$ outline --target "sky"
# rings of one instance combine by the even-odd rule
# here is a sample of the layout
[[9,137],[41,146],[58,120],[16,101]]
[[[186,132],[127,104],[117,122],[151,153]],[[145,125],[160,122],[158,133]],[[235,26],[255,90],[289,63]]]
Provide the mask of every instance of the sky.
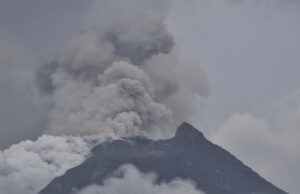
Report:
[[[48,180],[51,167],[47,166],[42,152],[35,151],[44,146],[43,141],[64,142],[68,145],[73,141],[43,135],[88,135],[97,133],[100,125],[102,131],[119,135],[129,135],[149,133],[149,137],[167,136],[173,133],[176,126],[183,120],[187,120],[200,129],[212,141],[228,150],[272,183],[291,193],[299,192],[300,167],[299,139],[300,135],[300,54],[300,1],[293,0],[177,0],[171,5],[170,1],[146,1],[128,0],[116,8],[116,4],[103,0],[104,5],[95,0],[58,0],[39,2],[32,0],[0,0],[0,148],[4,150],[13,144],[18,144],[0,153],[0,171],[3,158],[8,157],[17,149],[25,155],[34,153],[38,161],[47,169],[44,181]],[[134,95],[126,95],[128,91],[132,94],[145,96],[139,100],[139,106],[133,104]],[[22,166],[10,163],[18,174]],[[60,174],[66,169],[63,164],[55,173]],[[73,154],[73,146],[61,150]],[[144,49],[139,56],[133,55],[138,49]],[[17,143],[29,139],[33,141]],[[68,166],[75,165],[65,161]],[[50,147],[56,148],[53,142]],[[120,94],[120,88],[125,90]],[[132,80],[121,79],[125,77]],[[106,111],[96,112],[100,109]]]
[[177,9],[170,18],[171,29],[175,32],[175,37],[179,39],[184,54],[199,61],[207,75],[211,85],[211,95],[200,103],[199,108],[201,113],[193,121],[213,142],[218,144],[230,151],[240,159],[270,181],[291,193],[297,193],[300,189],[297,182],[299,174],[299,154],[297,150],[300,146],[298,142],[300,127],[299,123],[300,79],[300,26],[299,1],[216,1],[191,1],[187,3],[179,0]]
[[298,76],[300,68],[299,64],[300,60],[299,51],[300,46],[299,5],[299,1],[290,1],[286,0],[276,1],[270,1],[266,0],[260,1],[243,0],[231,1],[222,1],[214,0],[209,2],[204,0],[198,1],[190,1],[186,3],[182,1],[178,1],[176,9],[170,19],[171,27],[180,41],[181,46],[185,55],[194,58],[199,61],[209,78],[213,91],[207,100],[211,108],[217,114],[223,119],[234,112],[247,112],[255,107],[275,100],[298,89],[300,77]]

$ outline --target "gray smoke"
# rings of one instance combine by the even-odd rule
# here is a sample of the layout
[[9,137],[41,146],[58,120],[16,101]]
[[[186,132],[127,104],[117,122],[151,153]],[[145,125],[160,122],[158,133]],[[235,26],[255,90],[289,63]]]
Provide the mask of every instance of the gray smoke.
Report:
[[[173,135],[173,130],[178,123],[188,119],[195,111],[188,106],[193,102],[193,95],[207,95],[209,91],[205,75],[198,66],[180,57],[178,49],[175,45],[174,38],[167,28],[165,21],[166,15],[170,6],[169,2],[149,1],[140,1],[132,0],[124,2],[103,0],[94,4],[93,8],[88,19],[89,27],[72,38],[64,52],[55,60],[40,68],[37,73],[38,84],[42,93],[52,100],[53,105],[50,112],[48,125],[46,133],[58,135],[64,134],[73,135],[81,135],[100,134],[120,137],[124,136],[145,135],[155,138],[163,138]],[[179,106],[183,114],[176,114]]]
[[[114,121],[126,120],[128,127],[133,126],[133,131],[137,128],[142,128],[142,133],[154,133],[158,136],[164,136],[171,132],[167,130],[158,130],[158,128],[168,128],[188,118],[196,112],[191,104],[196,94],[207,95],[209,89],[206,77],[202,70],[195,70],[199,64],[193,65],[180,56],[180,49],[173,36],[169,31],[166,22],[172,4],[170,0],[165,1],[151,0],[128,0],[124,1],[92,0],[83,1],[77,0],[55,0],[46,2],[30,0],[23,1],[15,0],[0,0],[0,72],[1,76],[0,95],[0,120],[1,124],[0,137],[0,145],[1,149],[25,139],[36,139],[47,129],[48,133],[59,134],[83,134],[94,133],[101,128],[111,128]],[[132,94],[118,93],[119,99],[131,103],[130,107],[125,105],[118,108],[118,103],[111,98],[114,104],[110,113],[104,113],[108,107],[104,108],[95,104],[94,109],[101,109],[100,113],[86,113],[81,104],[88,103],[86,97],[91,96],[97,100],[96,91],[104,90],[116,94],[112,91],[123,87],[125,83],[133,84],[132,80],[141,82],[139,92],[144,93],[142,98],[134,99]],[[144,73],[143,80],[139,77],[129,77],[134,75],[128,75],[130,80],[109,80],[104,73],[116,63],[126,64],[133,67],[130,74],[139,74]],[[90,123],[86,133],[78,130],[79,125],[70,120],[79,112],[89,117],[88,121],[95,122]],[[113,70],[123,75],[122,79],[126,77],[129,70]],[[190,82],[183,81],[194,76],[195,83],[190,87]],[[184,114],[177,114],[177,110],[182,108],[184,103],[188,107],[180,111]],[[77,125],[77,129],[71,130],[72,125]],[[56,126],[60,122],[64,122],[63,126]],[[99,120],[92,116],[100,116]],[[126,100],[126,95],[132,98]],[[131,118],[129,122],[127,115]],[[193,72],[193,76],[188,75]],[[66,123],[61,120],[66,119]]]
[[[45,186],[51,179],[62,174],[68,169],[80,164],[88,155],[95,142],[90,140],[90,135],[97,135],[97,140],[107,136],[116,138],[125,136],[144,135],[153,138],[165,138],[173,135],[176,125],[195,113],[193,102],[195,96],[206,96],[209,92],[208,82],[198,63],[191,62],[180,56],[180,50],[166,24],[167,13],[171,6],[170,1],[150,0],[92,0],[84,1],[57,0],[44,2],[28,1],[0,1],[0,43],[3,36],[9,46],[0,44],[0,82],[0,105],[5,108],[0,110],[1,129],[0,134],[1,145],[6,147],[23,139],[32,139],[48,133],[35,141],[27,141],[14,145],[0,153],[0,193],[30,194],[35,193]],[[179,183],[186,186],[193,189],[192,184]],[[23,40],[15,44],[17,37]],[[162,185],[163,188],[172,186]]]

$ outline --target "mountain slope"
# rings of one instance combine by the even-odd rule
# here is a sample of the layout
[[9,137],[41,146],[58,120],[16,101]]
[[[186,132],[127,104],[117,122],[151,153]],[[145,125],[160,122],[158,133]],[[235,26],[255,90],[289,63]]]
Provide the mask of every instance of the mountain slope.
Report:
[[122,140],[117,140],[100,144],[92,150],[93,156],[86,160],[83,164],[68,171],[62,176],[55,179],[46,187],[39,194],[71,194],[74,189],[80,189],[91,184],[102,184],[104,179],[122,164],[131,164],[135,166],[143,172],[154,172],[158,174],[158,182],[163,181],[170,181],[177,177],[185,179],[191,179],[196,183],[197,187],[209,194],[284,194],[286,193],[265,180],[225,150],[218,146],[211,143],[204,137],[202,133],[187,123],[183,123],[177,130],[175,137],[167,140],[154,141],[141,137],[135,137]]

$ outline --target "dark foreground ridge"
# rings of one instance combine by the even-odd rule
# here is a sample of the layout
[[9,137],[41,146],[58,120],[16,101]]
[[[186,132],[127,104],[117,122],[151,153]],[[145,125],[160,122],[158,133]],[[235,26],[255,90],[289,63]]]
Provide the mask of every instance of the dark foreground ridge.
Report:
[[39,193],[42,194],[72,194],[72,191],[83,188],[92,184],[103,184],[103,180],[121,165],[126,164],[132,164],[143,172],[155,172],[158,176],[158,182],[163,181],[170,181],[177,177],[185,179],[192,179],[199,189],[203,190],[208,194],[286,194],[286,193],[265,180],[228,152],[220,147],[209,142],[203,135],[203,134],[188,123],[183,123],[177,130],[175,137],[167,140],[154,141],[141,137],[135,137],[124,140],[117,140],[109,142],[101,143],[92,150],[93,156],[88,159],[81,165],[67,171],[63,176],[56,178]]

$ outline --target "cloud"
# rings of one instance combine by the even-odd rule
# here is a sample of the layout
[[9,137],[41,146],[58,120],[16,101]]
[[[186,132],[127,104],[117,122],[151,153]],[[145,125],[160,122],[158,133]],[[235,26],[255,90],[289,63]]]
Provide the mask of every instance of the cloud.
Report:
[[113,173],[112,177],[105,179],[103,185],[92,185],[88,186],[75,194],[129,194],[133,193],[156,194],[180,194],[184,193],[195,194],[204,194],[204,193],[196,189],[194,184],[188,180],[176,179],[168,183],[167,182],[157,183],[157,179],[155,174],[151,173],[146,174],[139,171],[138,169],[131,165],[122,165],[117,171]]
[[[56,0],[45,3],[30,0],[23,2],[16,0],[10,1],[0,1],[0,40],[5,40],[6,44],[1,44],[1,50],[11,50],[0,58],[1,70],[7,76],[1,76],[2,83],[0,87],[1,93],[0,103],[5,107],[0,110],[0,118],[4,118],[10,113],[13,123],[6,119],[0,132],[3,139],[1,147],[6,147],[23,139],[35,139],[44,133],[59,135],[65,134],[82,135],[106,132],[117,136],[143,134],[158,138],[166,137],[173,134],[172,128],[195,113],[196,109],[190,108],[195,95],[206,96],[209,92],[209,86],[205,73],[198,67],[198,63],[193,64],[182,58],[179,49],[172,34],[169,30],[166,20],[168,13],[172,6],[172,1],[144,0],[130,0],[126,1],[110,0],[92,0],[84,1]],[[177,114],[178,104],[187,104],[183,114]],[[185,79],[189,73],[193,73],[193,78],[189,75],[190,79]]]
[[[192,96],[206,96],[210,88],[204,72],[199,68],[193,70],[197,65],[182,58],[174,37],[168,29],[166,19],[172,1],[148,0],[130,0],[126,1],[112,0],[91,0],[85,1],[55,0],[50,2],[22,1],[15,0],[9,1],[0,1],[0,98],[0,120],[1,124],[0,135],[1,146],[5,148],[23,139],[38,139],[34,141],[27,140],[11,146],[0,153],[0,192],[4,194],[13,193],[31,194],[36,192],[47,184],[50,180],[82,162],[88,156],[90,149],[94,142],[90,142],[86,136],[97,134],[97,140],[107,136],[117,137],[143,135],[154,138],[162,138],[172,136],[176,125],[194,113],[195,109],[191,109]],[[191,73],[199,78],[184,79]],[[177,113],[179,104],[185,114]]]
[[[189,118],[196,110],[191,106],[193,95],[206,96],[209,92],[209,85],[205,75],[197,63],[191,63],[181,57],[179,50],[175,45],[175,41],[168,29],[165,20],[167,13],[170,8],[170,3],[153,0],[151,2],[131,0],[124,3],[113,1],[96,2],[87,19],[88,28],[72,38],[64,52],[51,63],[52,67],[42,66],[37,75],[40,86],[40,91],[46,95],[52,102],[46,133],[58,135],[64,134],[73,135],[107,134],[118,137],[140,135],[144,135],[154,138],[164,138],[172,136],[177,124]],[[178,113],[178,104],[186,104],[186,106],[180,106],[186,114]],[[187,75],[192,78],[186,79]]]
[[78,165],[82,162],[89,156],[91,147],[93,146],[93,142],[88,139],[84,139],[79,137],[57,137],[44,135],[34,142],[28,140],[12,146],[4,151],[0,151],[0,194],[31,194],[36,193],[48,184],[52,179],[65,173],[69,169]]
[[299,89],[291,94],[286,96],[279,100],[256,109],[256,112],[240,114],[234,114],[224,123],[215,136],[213,141],[231,152],[268,180],[287,191],[295,194],[299,189],[297,182],[300,173],[299,169],[300,155],[299,149],[300,144],[298,140],[300,133],[299,129],[300,125],[300,106]]

